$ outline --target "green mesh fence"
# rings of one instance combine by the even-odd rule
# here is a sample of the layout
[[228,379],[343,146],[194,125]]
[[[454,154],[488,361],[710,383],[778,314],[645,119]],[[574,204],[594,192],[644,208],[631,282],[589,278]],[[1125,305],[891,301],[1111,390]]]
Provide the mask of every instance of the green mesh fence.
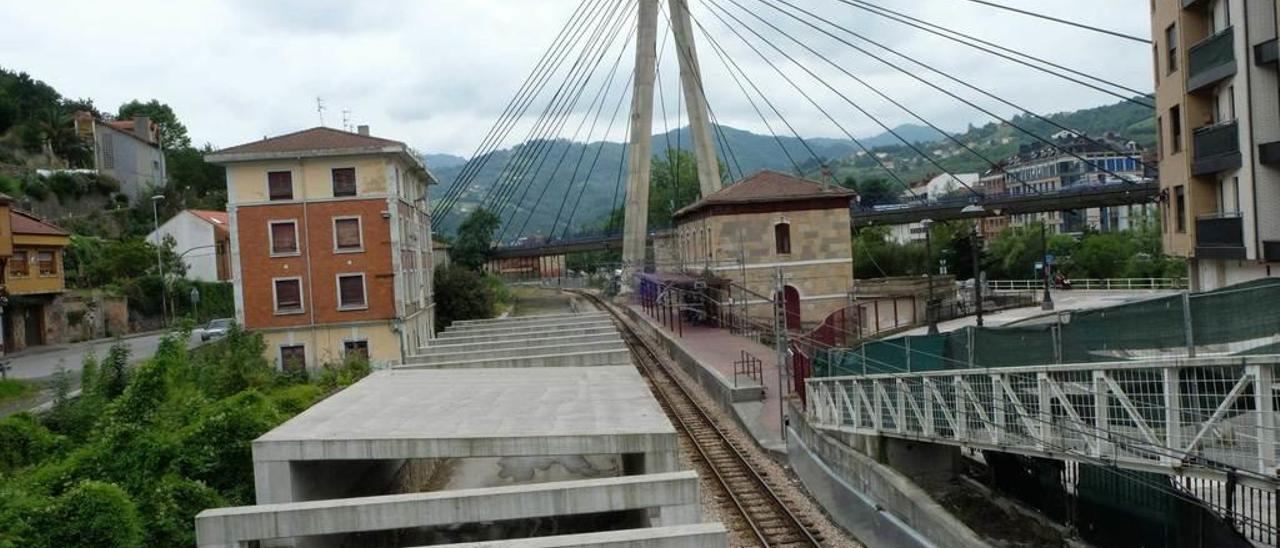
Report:
[[1166,296],[1091,310],[1065,312],[1028,320],[1018,325],[996,328],[969,328],[933,336],[915,336],[868,342],[863,345],[816,356],[814,373],[820,376],[874,374],[955,369],[1117,361],[1186,354],[1189,340],[1202,353],[1242,355],[1280,352],[1280,279],[1266,279],[1199,294]]

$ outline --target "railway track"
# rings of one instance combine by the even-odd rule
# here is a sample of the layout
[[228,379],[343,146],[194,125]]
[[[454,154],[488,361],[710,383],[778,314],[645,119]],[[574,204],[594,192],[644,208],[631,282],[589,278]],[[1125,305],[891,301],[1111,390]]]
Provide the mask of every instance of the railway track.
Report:
[[648,341],[638,334],[632,322],[599,297],[587,291],[571,291],[587,298],[614,317],[643,374],[648,378],[664,410],[691,442],[697,453],[695,457],[706,465],[749,531],[742,531],[765,547],[819,547],[823,538],[812,530],[813,522],[796,514],[790,507],[790,501],[779,494],[774,482],[779,481],[764,472],[733,438],[724,431],[692,395]]

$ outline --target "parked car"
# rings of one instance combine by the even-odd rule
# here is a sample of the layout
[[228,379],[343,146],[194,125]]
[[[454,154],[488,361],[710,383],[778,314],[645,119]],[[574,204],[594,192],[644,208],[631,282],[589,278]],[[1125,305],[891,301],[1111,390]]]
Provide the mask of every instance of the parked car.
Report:
[[201,341],[209,341],[216,338],[220,338],[226,336],[231,327],[234,323],[234,319],[225,318],[211,320],[205,327],[200,330]]

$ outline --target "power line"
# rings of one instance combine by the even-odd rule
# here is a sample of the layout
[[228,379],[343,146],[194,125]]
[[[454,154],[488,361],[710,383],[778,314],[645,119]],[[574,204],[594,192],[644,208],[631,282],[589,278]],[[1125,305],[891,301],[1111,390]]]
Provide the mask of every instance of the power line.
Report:
[[1042,19],[1078,28],[1108,35],[1149,45],[1151,41],[1145,38],[1106,29],[1027,10],[1007,6],[986,0],[967,0],[967,1],[1036,18]]

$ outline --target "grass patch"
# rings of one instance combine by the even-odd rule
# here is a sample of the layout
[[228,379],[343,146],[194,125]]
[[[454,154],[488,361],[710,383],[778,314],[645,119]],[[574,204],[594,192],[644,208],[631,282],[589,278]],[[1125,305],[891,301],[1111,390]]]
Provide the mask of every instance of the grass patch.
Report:
[[0,380],[0,404],[19,399],[26,396],[34,391],[34,386],[28,383],[11,379]]

